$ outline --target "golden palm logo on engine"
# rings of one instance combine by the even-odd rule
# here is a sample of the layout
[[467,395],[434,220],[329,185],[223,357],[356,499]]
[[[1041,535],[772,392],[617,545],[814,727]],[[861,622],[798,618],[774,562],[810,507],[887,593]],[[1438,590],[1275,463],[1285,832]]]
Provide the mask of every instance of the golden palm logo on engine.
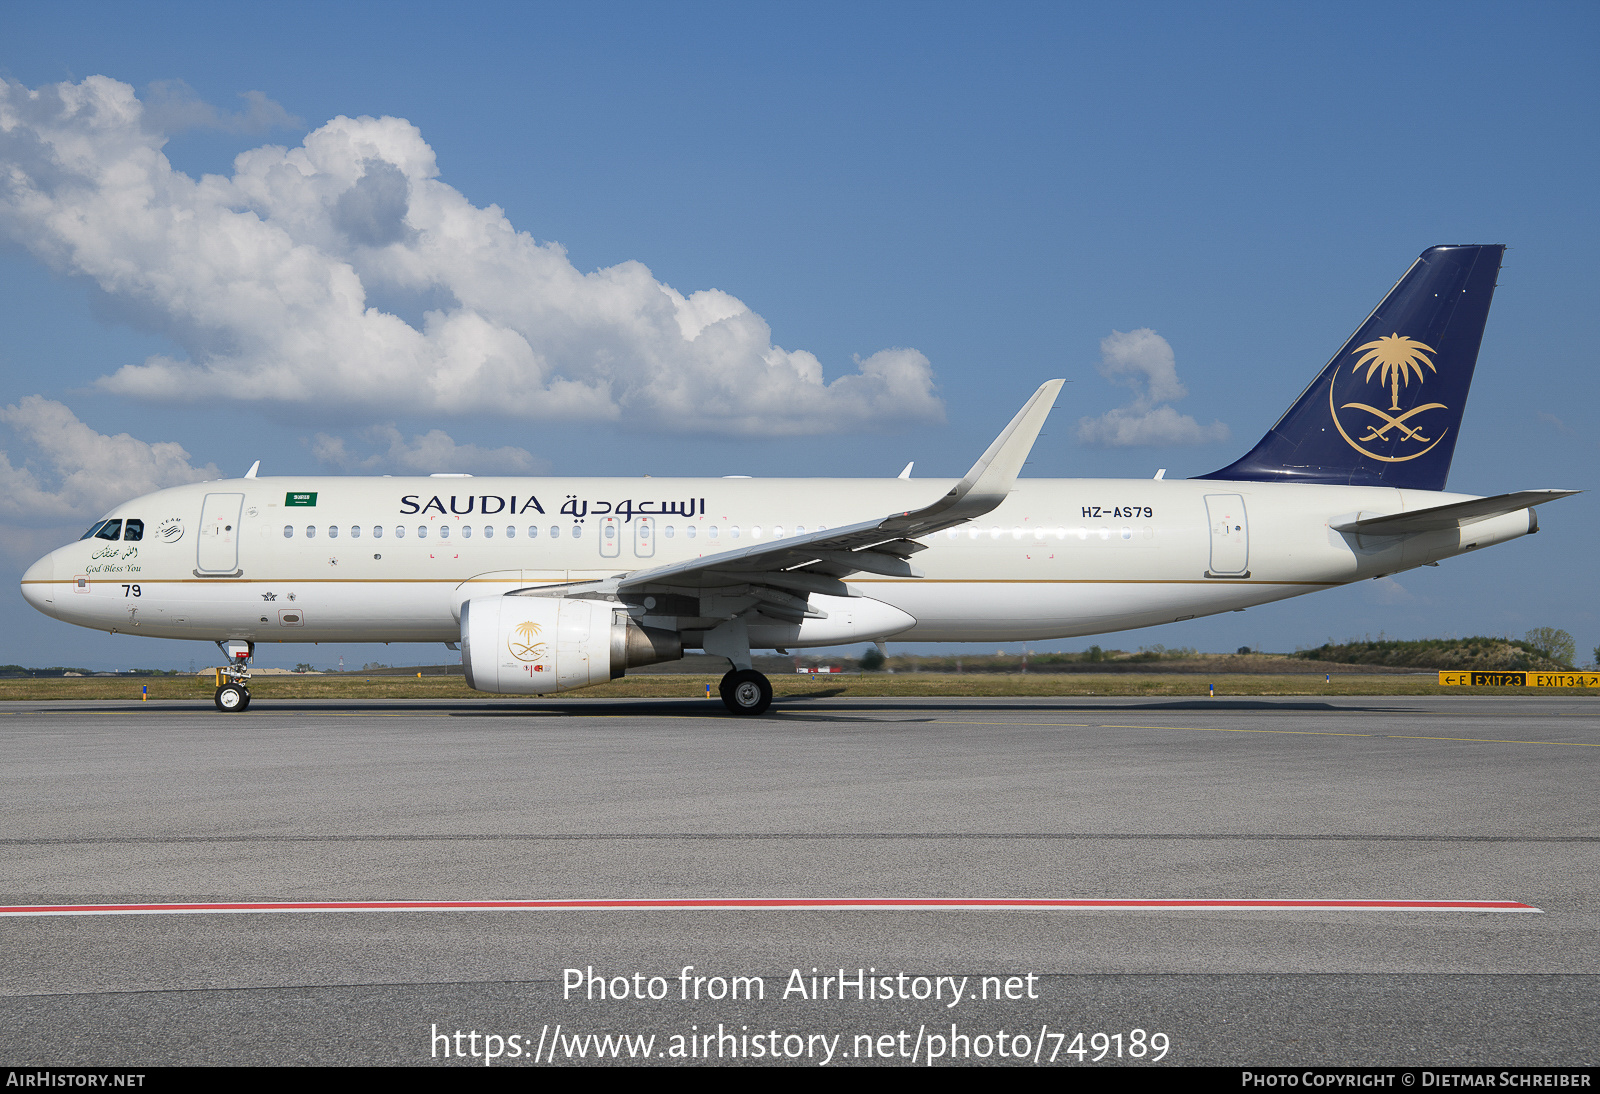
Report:
[[514,628],[508,640],[508,648],[511,654],[519,660],[526,662],[542,660],[546,655],[547,643],[536,641],[542,629],[537,623],[529,621],[520,624]]
[[[1363,344],[1351,352],[1359,356],[1350,372],[1357,373],[1366,368],[1365,383],[1375,380],[1388,388],[1390,406],[1387,410],[1359,401],[1345,402],[1335,410],[1334,389],[1339,386],[1337,372],[1329,390],[1330,410],[1336,427],[1349,445],[1368,457],[1385,462],[1405,462],[1426,454],[1444,437],[1444,431],[1435,439],[1423,434],[1423,422],[1415,420],[1426,411],[1449,408],[1436,401],[1402,408],[1402,389],[1410,389],[1414,377],[1416,384],[1415,398],[1421,397],[1421,388],[1429,373],[1437,374],[1437,369],[1429,355],[1438,352],[1431,347],[1408,337],[1394,333]],[[1381,454],[1363,446],[1379,442],[1400,446],[1394,455]],[[1339,410],[1359,413],[1346,415],[1354,419],[1350,428],[1361,435],[1352,437],[1340,415]],[[1411,444],[1424,446],[1413,452],[1404,451]]]

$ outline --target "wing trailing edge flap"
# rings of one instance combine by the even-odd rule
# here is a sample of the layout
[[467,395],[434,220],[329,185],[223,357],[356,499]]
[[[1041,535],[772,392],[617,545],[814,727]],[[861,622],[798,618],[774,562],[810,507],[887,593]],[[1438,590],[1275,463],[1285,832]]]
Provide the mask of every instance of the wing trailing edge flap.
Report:
[[852,595],[842,579],[859,572],[910,578],[923,576],[908,560],[927,546],[915,539],[958,525],[992,511],[1007,498],[1065,381],[1054,378],[1040,387],[966,474],[948,493],[924,508],[761,545],[633,572],[617,579],[617,592],[642,592],[647,589],[686,590],[742,585],[782,589],[802,599],[808,594]]
[[1408,512],[1348,521],[1330,526],[1334,531],[1372,536],[1413,534],[1455,528],[1574,495],[1581,491],[1545,489],[1523,491],[1447,504]]

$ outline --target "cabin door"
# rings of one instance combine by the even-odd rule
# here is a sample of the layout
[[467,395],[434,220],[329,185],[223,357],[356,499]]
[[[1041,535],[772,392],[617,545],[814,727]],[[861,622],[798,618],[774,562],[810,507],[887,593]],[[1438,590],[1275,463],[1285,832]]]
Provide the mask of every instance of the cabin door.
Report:
[[1248,577],[1248,524],[1243,496],[1236,494],[1205,495],[1210,531],[1210,565],[1206,576],[1227,577]]
[[208,493],[204,498],[198,540],[197,573],[205,575],[230,575],[238,571],[240,519],[244,497],[243,493]]

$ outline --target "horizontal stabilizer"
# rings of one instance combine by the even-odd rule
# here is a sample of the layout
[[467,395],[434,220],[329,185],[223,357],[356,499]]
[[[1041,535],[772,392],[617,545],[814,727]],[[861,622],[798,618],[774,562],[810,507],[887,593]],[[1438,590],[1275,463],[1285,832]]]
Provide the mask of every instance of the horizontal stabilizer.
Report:
[[1346,522],[1330,526],[1336,531],[1372,536],[1389,535],[1403,535],[1454,528],[1517,511],[1579,493],[1572,490],[1528,490],[1508,494],[1469,500],[1413,511]]

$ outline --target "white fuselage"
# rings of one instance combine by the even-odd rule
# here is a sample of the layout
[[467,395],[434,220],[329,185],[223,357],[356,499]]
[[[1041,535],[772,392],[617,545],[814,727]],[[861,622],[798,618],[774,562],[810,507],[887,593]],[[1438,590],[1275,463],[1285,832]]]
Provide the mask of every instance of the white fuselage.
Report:
[[[951,481],[830,479],[336,478],[243,478],[167,489],[121,505],[107,517],[143,522],[140,541],[84,539],[55,550],[29,569],[21,586],[28,603],[54,618],[101,630],[166,638],[266,642],[454,642],[462,600],[531,586],[596,579],[917,509],[949,491]],[[1333,524],[1465,500],[1469,495],[1378,488],[1188,480],[1021,480],[1004,503],[980,521],[933,535],[915,559],[923,578],[858,575],[847,580],[854,593],[892,605],[916,621],[893,638],[918,641],[1037,640],[1142,627],[1243,608],[1413,567],[1526,534],[1537,527],[1528,509],[1443,531],[1376,538],[1332,531]],[[836,628],[813,645],[841,641]]]

